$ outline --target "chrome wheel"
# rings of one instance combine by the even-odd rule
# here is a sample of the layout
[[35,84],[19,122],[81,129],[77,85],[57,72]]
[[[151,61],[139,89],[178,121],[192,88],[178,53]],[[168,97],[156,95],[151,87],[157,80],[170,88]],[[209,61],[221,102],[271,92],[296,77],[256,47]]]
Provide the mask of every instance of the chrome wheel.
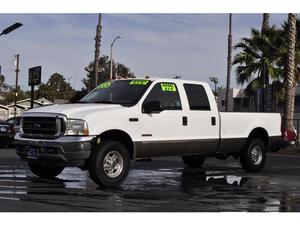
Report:
[[259,165],[261,162],[263,158],[263,151],[261,147],[262,146],[257,145],[254,145],[252,149],[250,155],[251,153],[251,161],[252,161],[254,165]]
[[103,168],[106,175],[110,178],[114,178],[118,177],[121,173],[123,169],[123,159],[121,155],[118,151],[111,151],[104,157],[103,164]]

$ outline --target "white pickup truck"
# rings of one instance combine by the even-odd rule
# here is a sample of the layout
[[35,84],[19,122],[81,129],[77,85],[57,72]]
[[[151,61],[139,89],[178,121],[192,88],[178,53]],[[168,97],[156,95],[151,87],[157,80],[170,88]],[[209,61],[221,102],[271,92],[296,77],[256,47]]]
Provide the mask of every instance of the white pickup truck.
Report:
[[263,168],[266,158],[266,150],[278,148],[281,137],[281,116],[277,113],[254,113],[218,112],[215,97],[207,83],[194,81],[171,79],[125,79],[109,81],[100,85],[75,104],[53,105],[29,110],[22,115],[21,130],[15,137],[16,150],[21,159],[28,161],[29,167],[34,174],[41,177],[53,178],[61,173],[65,166],[75,166],[88,170],[93,181],[99,185],[108,186],[115,186],[121,183],[127,176],[131,160],[143,158],[166,156],[181,156],[185,165],[193,167],[201,167],[207,157],[215,157],[221,159],[225,159],[230,156],[240,160],[242,167],[247,171],[258,171]]

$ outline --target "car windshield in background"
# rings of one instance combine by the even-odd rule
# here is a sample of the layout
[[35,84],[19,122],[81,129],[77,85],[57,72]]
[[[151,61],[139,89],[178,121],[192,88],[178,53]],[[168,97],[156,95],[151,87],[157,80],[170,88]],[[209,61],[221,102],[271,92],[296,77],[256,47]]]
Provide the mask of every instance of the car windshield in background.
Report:
[[114,81],[109,81],[101,84],[88,94],[79,101],[79,103],[96,103],[115,104],[119,104],[125,106],[132,106],[136,104],[143,95],[152,82],[148,80],[116,80]]

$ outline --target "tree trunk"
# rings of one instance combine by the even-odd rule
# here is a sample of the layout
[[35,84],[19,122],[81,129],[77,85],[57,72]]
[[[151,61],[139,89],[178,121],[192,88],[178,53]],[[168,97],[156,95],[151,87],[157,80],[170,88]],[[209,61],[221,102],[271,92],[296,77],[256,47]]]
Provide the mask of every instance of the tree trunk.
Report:
[[231,72],[232,64],[232,15],[230,12],[229,17],[229,25],[228,42],[228,47],[227,64],[227,73],[226,90],[225,107],[225,109],[226,113],[229,109],[229,101],[230,83]]
[[270,15],[269,13],[263,13],[262,29],[261,32],[263,33],[267,30],[269,29],[269,25]]
[[99,14],[98,17],[98,24],[96,29],[95,46],[95,51],[94,68],[93,74],[94,76],[92,82],[93,83],[92,88],[94,88],[98,85],[99,81],[99,69],[100,52],[101,40],[102,24],[101,26],[102,18],[102,14]]
[[283,124],[282,122],[283,127],[282,128],[284,133],[288,133],[293,131],[293,122],[292,120],[294,116],[294,112],[295,90],[295,58],[295,54],[296,32],[296,14],[290,14],[292,13],[288,14],[288,48],[287,63],[287,67],[285,81],[284,86],[285,92],[284,96],[283,117]]
[[[262,101],[263,106],[262,108],[264,113],[266,110],[266,86],[270,85],[269,84],[269,75],[267,71],[267,67],[265,61],[265,56],[263,55],[264,60],[263,61],[263,69],[262,73],[263,77],[263,90]],[[264,35],[269,28],[270,13],[263,13],[263,18],[261,31],[261,35]]]

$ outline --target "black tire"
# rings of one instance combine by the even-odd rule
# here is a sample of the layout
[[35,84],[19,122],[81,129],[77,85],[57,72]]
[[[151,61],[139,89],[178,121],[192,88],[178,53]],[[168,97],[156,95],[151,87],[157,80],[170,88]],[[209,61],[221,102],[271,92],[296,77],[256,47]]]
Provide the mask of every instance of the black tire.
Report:
[[[114,141],[106,141],[96,146],[92,151],[89,161],[89,171],[91,179],[97,184],[106,187],[113,187],[117,186],[122,183],[123,180],[127,177],[129,170],[129,161],[130,161],[128,149],[120,142]],[[104,169],[105,162],[109,163],[108,164],[108,169]],[[109,159],[113,158],[115,156],[116,158],[112,163]],[[111,172],[111,174],[107,173]]]
[[51,179],[57,176],[63,171],[64,167],[56,166],[44,165],[36,163],[28,163],[28,165],[32,173],[39,177]]
[[198,155],[193,155],[191,156],[182,156],[182,161],[187,165],[191,167],[193,167],[197,168],[202,167],[202,166],[204,163],[206,159],[204,156]]
[[[260,139],[254,138],[256,139],[249,139],[246,144],[244,148],[240,154],[240,162],[244,170],[248,171],[249,172],[257,172],[263,169],[266,159],[266,147],[263,141]],[[254,154],[256,150],[257,154]]]

